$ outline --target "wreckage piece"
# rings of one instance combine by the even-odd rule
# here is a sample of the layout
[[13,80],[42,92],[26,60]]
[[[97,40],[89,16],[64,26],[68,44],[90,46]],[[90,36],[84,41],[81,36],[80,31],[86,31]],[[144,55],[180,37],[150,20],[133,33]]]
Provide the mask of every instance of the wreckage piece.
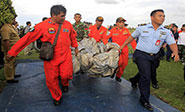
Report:
[[[86,74],[91,77],[107,77],[112,75],[115,71],[118,66],[119,56],[119,45],[115,43],[110,43],[110,42],[105,45],[102,43],[95,43],[97,42],[93,39],[86,39],[86,38],[80,42],[79,45],[79,52],[78,56],[74,56],[74,53],[71,54],[73,54],[73,58],[77,58],[72,60],[74,60],[73,65],[74,73],[80,72],[79,71],[79,70],[83,71]],[[76,62],[77,61],[79,62]]]

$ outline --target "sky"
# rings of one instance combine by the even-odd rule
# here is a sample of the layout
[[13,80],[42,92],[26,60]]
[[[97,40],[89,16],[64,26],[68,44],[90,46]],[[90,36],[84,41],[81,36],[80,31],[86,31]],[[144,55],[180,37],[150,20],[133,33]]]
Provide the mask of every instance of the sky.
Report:
[[137,27],[138,24],[147,23],[151,22],[150,21],[150,12],[156,9],[163,9],[165,12],[166,17],[165,21],[163,25],[167,25],[171,23],[176,23],[179,27],[180,28],[184,23],[185,25],[185,0],[12,0],[13,4],[13,6],[18,16],[17,18],[16,18],[20,25],[24,25],[25,27],[26,21],[31,21],[33,25],[38,23],[41,22],[42,18],[45,17],[50,17],[50,9],[53,5],[60,4],[64,5],[66,7],[67,11],[66,20],[70,21],[71,23],[75,22],[73,18],[75,13],[80,13],[82,16],[82,22],[85,21],[95,23],[95,20],[97,16],[101,16],[105,18],[104,19],[103,25],[105,26],[109,25],[113,25],[118,17],[122,17],[127,20],[126,22],[129,26],[127,27]]

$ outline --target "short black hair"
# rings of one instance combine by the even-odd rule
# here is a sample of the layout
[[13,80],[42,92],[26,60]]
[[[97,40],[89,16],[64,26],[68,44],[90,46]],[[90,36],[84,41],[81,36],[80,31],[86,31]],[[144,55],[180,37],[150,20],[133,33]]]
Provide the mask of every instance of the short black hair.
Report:
[[79,13],[75,13],[74,16],[79,15],[80,15],[81,18],[81,14]]
[[164,10],[162,9],[155,9],[157,10],[153,10],[150,15],[151,16],[155,16],[153,15],[157,12],[163,12],[164,14]]
[[42,20],[43,21],[49,18],[46,17],[43,17]]
[[31,22],[29,21],[27,21],[26,24],[27,25],[31,24]]
[[52,14],[57,15],[61,13],[62,11],[65,15],[67,11],[66,8],[62,5],[54,5],[51,7],[50,14],[52,17]]
[[185,24],[183,24],[182,27],[185,27]]

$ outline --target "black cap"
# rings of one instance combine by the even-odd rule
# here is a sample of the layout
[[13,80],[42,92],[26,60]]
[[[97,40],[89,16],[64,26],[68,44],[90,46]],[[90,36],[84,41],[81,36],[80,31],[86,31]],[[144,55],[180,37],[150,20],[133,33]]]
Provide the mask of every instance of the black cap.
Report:
[[183,24],[182,27],[185,27],[185,24]]

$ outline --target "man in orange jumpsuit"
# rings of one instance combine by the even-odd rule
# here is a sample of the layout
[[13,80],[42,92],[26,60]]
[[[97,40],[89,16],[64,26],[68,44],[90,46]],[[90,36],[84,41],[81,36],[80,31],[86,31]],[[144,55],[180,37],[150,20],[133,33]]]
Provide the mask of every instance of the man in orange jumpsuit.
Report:
[[102,40],[103,37],[104,39],[107,33],[107,27],[106,29],[103,25],[102,27],[103,20],[104,21],[103,17],[99,16],[96,18],[96,23],[93,25],[89,27],[89,32],[88,36],[91,38],[93,38],[97,41],[95,42],[101,42]]
[[78,48],[78,46],[76,38],[76,33],[74,29],[73,28],[71,23],[65,20],[66,13],[66,9],[64,6],[60,5],[55,5],[51,7],[50,15],[51,13],[51,18],[48,19],[38,24],[29,32],[14,45],[11,50],[9,50],[7,57],[6,55],[6,60],[11,60],[12,57],[14,57],[29,44],[35,41],[40,37],[42,42],[46,42],[47,41],[53,43],[60,23],[62,25],[58,38],[57,42],[54,48],[54,56],[52,60],[48,61],[44,61],[44,67],[46,79],[46,84],[52,96],[54,105],[58,105],[61,103],[62,93],[62,92],[59,86],[59,82],[58,78],[60,75],[61,79],[61,82],[63,87],[65,87],[66,92],[67,92],[69,84],[69,80],[72,79],[73,70],[72,59],[71,51],[70,46],[75,47],[75,51],[77,55],[78,51],[77,46]]
[[[107,39],[112,38],[112,42],[116,43],[120,46],[124,43],[127,38],[131,35],[128,29],[127,28],[126,29],[124,25],[126,20],[124,18],[120,17],[118,18],[117,18],[116,22],[116,26],[110,30],[110,33],[107,38],[105,42],[105,38],[104,37],[103,41],[105,45],[107,43]],[[124,71],[124,70],[128,63],[128,59],[129,51],[127,46],[123,48],[120,55],[118,63],[118,70],[116,76],[116,81],[121,82],[121,77]],[[134,40],[131,44],[133,49],[135,50],[136,46],[136,41]]]

